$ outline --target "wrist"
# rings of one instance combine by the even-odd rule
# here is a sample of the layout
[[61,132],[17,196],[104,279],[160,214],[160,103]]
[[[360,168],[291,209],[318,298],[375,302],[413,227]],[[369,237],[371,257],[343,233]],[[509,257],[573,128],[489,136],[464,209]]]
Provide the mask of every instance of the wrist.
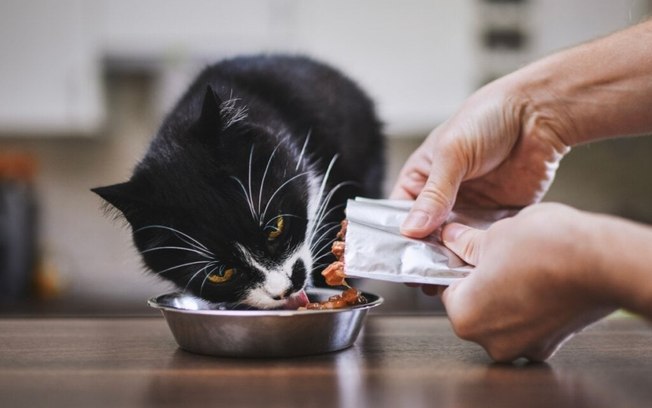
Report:
[[579,232],[573,239],[573,245],[578,249],[575,260],[577,272],[574,284],[579,288],[584,288],[590,298],[598,305],[616,308],[621,306],[620,295],[614,292],[613,287],[614,282],[613,269],[611,265],[614,252],[608,243],[608,237],[612,229],[609,222],[604,215],[589,213],[576,210],[575,223]]
[[513,94],[517,95],[521,105],[521,122],[524,136],[541,139],[554,147],[557,152],[564,154],[568,152],[572,146],[577,145],[580,138],[579,130],[574,118],[570,113],[566,98],[563,94],[568,86],[563,84],[567,79],[555,72],[555,56],[546,58],[512,73],[507,77]]
[[652,102],[652,72],[649,68],[652,61],[652,49],[648,45],[652,39],[652,20],[598,40],[558,52],[531,64],[511,74],[513,86],[526,100],[525,121],[535,132],[560,141],[567,147],[606,138],[647,133],[652,129],[652,117],[649,113],[649,107]]
[[527,226],[527,233],[532,240],[523,239],[526,250],[534,251],[545,259],[541,259],[533,254],[535,268],[544,279],[541,283],[547,285],[554,291],[561,290],[561,292],[600,308],[614,305],[609,293],[603,290],[609,286],[611,278],[608,274],[610,270],[605,264],[603,254],[606,248],[602,238],[604,227],[597,225],[597,215],[572,208],[562,204],[552,203],[544,203],[524,208],[514,219],[530,219],[530,222],[524,221]]
[[604,300],[610,302],[613,306],[626,309],[652,319],[652,274],[649,266],[652,261],[652,255],[649,249],[649,244],[652,240],[652,228],[623,219],[607,215],[594,215],[594,231],[592,235],[593,247],[599,249],[594,252],[596,263],[596,273],[601,283],[595,292]]

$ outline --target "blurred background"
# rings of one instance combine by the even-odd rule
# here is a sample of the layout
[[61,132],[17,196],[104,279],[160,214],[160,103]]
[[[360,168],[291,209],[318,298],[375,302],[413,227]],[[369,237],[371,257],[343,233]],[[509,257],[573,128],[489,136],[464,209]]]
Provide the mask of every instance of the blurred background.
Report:
[[[449,117],[469,94],[485,83],[553,51],[596,38],[646,19],[652,9],[652,0],[209,0],[0,0],[0,314],[98,314],[149,313],[144,300],[172,288],[144,272],[124,224],[103,215],[100,199],[90,192],[89,188],[126,180],[166,112],[200,68],[213,61],[234,55],[261,52],[287,52],[311,55],[340,68],[362,85],[375,101],[387,135],[387,190],[393,183],[402,164],[433,127]],[[555,184],[546,198],[589,210],[609,213],[652,224],[652,138],[627,138],[575,148],[563,161]],[[438,300],[401,285],[366,282],[361,285],[386,297],[385,312],[439,311]]]

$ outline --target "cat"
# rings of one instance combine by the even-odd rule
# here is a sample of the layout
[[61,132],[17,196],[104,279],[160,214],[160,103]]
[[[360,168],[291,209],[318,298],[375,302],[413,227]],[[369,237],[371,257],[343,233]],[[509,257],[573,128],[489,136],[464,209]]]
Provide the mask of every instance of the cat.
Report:
[[333,260],[329,250],[344,214],[345,199],[355,196],[379,197],[381,193],[384,141],[372,101],[355,83],[333,68],[307,57],[284,55],[253,55],[223,60],[204,69],[169,113],[127,182],[92,189],[131,224],[133,241],[147,267],[160,277],[171,281],[184,291],[209,301],[262,309],[280,308],[293,302],[305,303],[305,286],[321,284],[318,271]]

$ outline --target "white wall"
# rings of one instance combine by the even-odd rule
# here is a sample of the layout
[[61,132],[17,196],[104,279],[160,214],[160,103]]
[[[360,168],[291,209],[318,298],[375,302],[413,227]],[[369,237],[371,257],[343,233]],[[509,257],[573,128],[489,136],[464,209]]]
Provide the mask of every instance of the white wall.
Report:
[[97,131],[103,120],[105,109],[102,103],[102,90],[100,82],[100,60],[96,42],[97,38],[92,33],[92,21],[83,0],[3,0],[0,5],[0,135],[34,133],[41,135],[60,135],[66,133],[88,134]]
[[406,133],[417,125],[421,131],[437,123],[450,114],[471,90],[472,50],[472,0],[406,0],[399,3],[394,0],[191,0],[96,0],[86,2],[82,0],[6,0],[0,4],[0,51],[5,62],[0,67],[0,133],[21,133],[56,134],[95,130],[101,124],[103,107],[100,91],[100,63],[105,57],[133,63],[153,60],[163,71],[211,61],[230,55],[258,52],[294,52],[311,54],[334,64],[350,74],[369,90],[378,102],[380,112],[391,134]]
[[377,101],[381,117],[387,126],[388,133],[395,135],[425,131],[448,117],[472,90],[474,37],[473,24],[473,0],[409,0],[398,2],[394,0],[299,0],[193,1],[169,0],[145,0],[135,3],[128,0],[106,0],[101,2],[100,43],[104,53],[113,57],[136,59],[145,57],[161,61],[163,70],[183,70],[194,63],[202,64],[225,56],[256,52],[287,52],[308,54],[335,65],[357,80]]

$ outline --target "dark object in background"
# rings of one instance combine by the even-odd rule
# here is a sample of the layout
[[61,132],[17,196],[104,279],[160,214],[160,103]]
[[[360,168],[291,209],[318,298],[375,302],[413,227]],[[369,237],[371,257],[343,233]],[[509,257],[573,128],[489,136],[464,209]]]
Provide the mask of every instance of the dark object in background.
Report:
[[492,4],[522,4],[527,2],[527,0],[483,0],[487,3]]
[[525,34],[520,30],[516,28],[490,28],[484,34],[484,46],[490,49],[501,49],[518,50],[524,47],[526,40]]
[[27,295],[34,271],[36,254],[36,207],[33,189],[33,181],[36,170],[35,160],[28,155],[16,154],[0,154],[0,302],[5,303],[22,299]]

